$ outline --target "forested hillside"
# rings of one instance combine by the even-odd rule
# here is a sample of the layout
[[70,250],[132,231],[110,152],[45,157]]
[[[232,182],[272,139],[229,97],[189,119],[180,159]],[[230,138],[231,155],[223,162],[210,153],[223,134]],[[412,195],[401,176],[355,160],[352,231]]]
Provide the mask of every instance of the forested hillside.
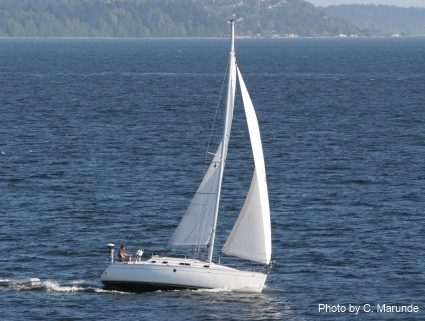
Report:
[[367,28],[380,31],[387,34],[394,33],[414,35],[425,35],[425,8],[406,8],[382,5],[340,5],[336,6],[324,7],[325,12],[333,16],[340,16],[349,20],[354,24],[362,28]]
[[362,30],[343,18],[333,18],[304,0],[0,0],[0,37],[219,37],[228,34],[228,27],[225,21],[231,18],[238,20],[236,32],[238,36],[249,36],[272,37],[293,35],[304,36],[335,36],[339,34],[356,35],[372,35],[371,31]]

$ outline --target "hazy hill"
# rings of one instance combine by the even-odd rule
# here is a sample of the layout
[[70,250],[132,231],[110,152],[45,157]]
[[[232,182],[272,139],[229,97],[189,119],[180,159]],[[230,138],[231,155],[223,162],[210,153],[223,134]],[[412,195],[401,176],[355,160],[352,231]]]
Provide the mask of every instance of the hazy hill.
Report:
[[228,34],[228,27],[225,21],[232,17],[238,21],[236,31],[239,36],[282,36],[294,34],[301,36],[335,36],[339,34],[356,35],[371,35],[370,31],[362,30],[343,18],[334,18],[304,0],[0,0],[0,36],[7,37],[169,37],[219,37]]
[[425,35],[425,8],[412,7],[407,8],[383,5],[340,5],[336,6],[329,6],[324,8],[324,11],[330,15],[344,17],[361,28],[366,28],[374,30],[379,30],[384,33],[403,33],[411,35]]

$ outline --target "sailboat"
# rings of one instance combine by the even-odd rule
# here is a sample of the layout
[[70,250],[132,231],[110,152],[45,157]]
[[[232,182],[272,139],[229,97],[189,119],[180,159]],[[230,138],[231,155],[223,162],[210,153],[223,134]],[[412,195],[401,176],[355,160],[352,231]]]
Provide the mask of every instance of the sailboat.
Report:
[[141,260],[142,250],[138,251],[136,259],[131,262],[114,262],[113,245],[109,243],[111,263],[100,278],[106,289],[140,292],[163,290],[194,289],[222,289],[230,291],[251,292],[261,293],[268,274],[260,271],[249,271],[236,269],[213,261],[216,231],[223,175],[230,137],[237,80],[238,79],[245,111],[255,167],[250,187],[240,213],[221,251],[228,255],[259,263],[262,268],[270,266],[271,260],[271,231],[269,203],[264,158],[258,122],[253,105],[236,61],[234,45],[235,32],[233,19],[231,22],[231,44],[225,119],[222,139],[201,183],[183,217],[166,246],[169,250],[189,249],[198,254],[204,249],[208,249],[208,256],[202,259],[197,255],[192,258],[154,255],[146,260]]

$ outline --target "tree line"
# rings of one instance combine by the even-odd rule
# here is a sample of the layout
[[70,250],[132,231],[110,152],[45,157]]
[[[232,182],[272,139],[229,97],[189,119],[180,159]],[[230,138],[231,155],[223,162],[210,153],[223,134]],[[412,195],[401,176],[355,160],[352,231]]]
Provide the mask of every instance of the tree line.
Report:
[[237,36],[275,37],[293,35],[314,37],[319,36],[336,36],[340,34],[368,36],[374,33],[366,28],[361,29],[342,17],[333,17],[303,0],[0,0],[0,37],[220,37],[228,33],[226,20],[237,19]]
[[330,15],[344,17],[344,18],[361,27],[379,31],[388,34],[393,33],[415,35],[425,35],[425,8],[412,7],[408,8],[399,7],[384,5],[340,5],[336,6],[330,6],[323,9]]

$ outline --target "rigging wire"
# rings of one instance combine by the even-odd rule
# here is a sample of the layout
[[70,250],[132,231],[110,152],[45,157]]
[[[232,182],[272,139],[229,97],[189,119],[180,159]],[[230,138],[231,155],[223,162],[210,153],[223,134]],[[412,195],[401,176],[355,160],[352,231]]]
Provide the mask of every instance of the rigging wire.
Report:
[[230,61],[230,55],[227,64],[226,71],[224,75],[220,93],[216,108],[216,110],[213,122],[212,127],[210,131],[210,134],[206,151],[205,163],[204,174],[206,173],[207,157],[208,159],[209,149],[214,129],[217,118],[218,113],[222,95],[226,80],[226,77],[229,69]]
[[136,225],[127,237],[126,241],[125,241],[124,245],[125,247],[127,243],[130,238],[134,233],[134,232],[138,226],[141,219],[140,217],[139,219],[136,224]]

